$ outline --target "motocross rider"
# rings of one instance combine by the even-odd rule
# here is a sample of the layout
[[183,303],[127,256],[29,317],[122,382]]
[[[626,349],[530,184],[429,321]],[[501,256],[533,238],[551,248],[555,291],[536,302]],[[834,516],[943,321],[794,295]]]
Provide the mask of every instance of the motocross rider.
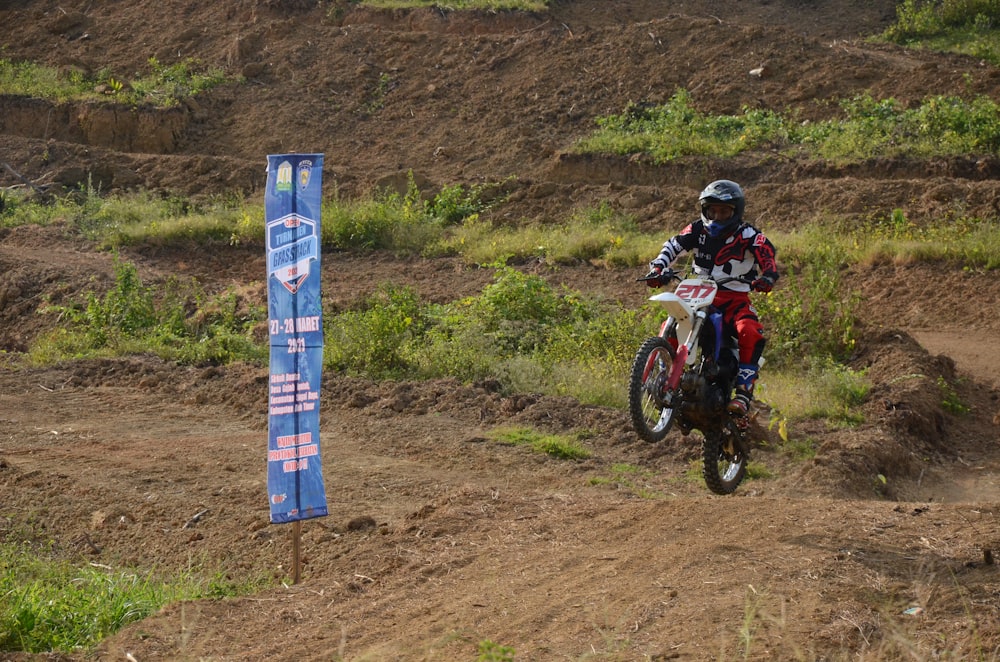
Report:
[[[747,415],[758,373],[758,365],[766,340],[755,309],[750,302],[749,291],[770,292],[779,276],[774,245],[757,229],[744,221],[745,195],[738,183],[728,180],[718,180],[709,184],[699,195],[700,218],[666,241],[660,253],[650,264],[650,269],[657,275],[668,268],[681,256],[694,251],[694,273],[703,276],[752,278],[752,284],[736,281],[721,284],[713,304],[723,315],[724,324],[737,332],[739,349],[739,365],[735,395],[726,409],[733,416]],[[665,285],[668,279],[651,278],[646,281],[651,288]]]

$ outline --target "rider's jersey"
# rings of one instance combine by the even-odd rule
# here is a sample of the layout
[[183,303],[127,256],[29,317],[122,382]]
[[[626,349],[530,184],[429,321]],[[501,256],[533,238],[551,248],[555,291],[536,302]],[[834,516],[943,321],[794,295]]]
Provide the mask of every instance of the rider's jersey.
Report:
[[[762,232],[746,222],[739,223],[733,232],[712,238],[700,219],[689,225],[678,234],[666,241],[659,255],[651,262],[651,266],[657,266],[665,269],[680,257],[690,252],[694,253],[694,273],[701,276],[724,277],[754,277],[766,275],[776,282],[778,275],[775,248]],[[724,289],[741,292],[749,292],[750,286],[743,282],[733,281],[719,286]]]

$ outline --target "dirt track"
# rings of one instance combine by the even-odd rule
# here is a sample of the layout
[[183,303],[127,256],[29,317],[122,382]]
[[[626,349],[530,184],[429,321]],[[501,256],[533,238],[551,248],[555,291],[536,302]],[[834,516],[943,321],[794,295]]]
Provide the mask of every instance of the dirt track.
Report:
[[[792,434],[816,441],[817,458],[798,462],[777,451],[763,418],[755,458],[775,474],[722,499],[686,476],[698,449],[674,432],[662,446],[637,442],[624,413],[533,394],[510,396],[453,381],[375,384],[328,373],[323,383],[323,461],[331,515],[303,525],[304,581],[240,599],[174,605],[110,638],[94,653],[64,659],[361,660],[473,660],[484,640],[515,648],[518,660],[789,660],[997,659],[1000,655],[1000,575],[985,553],[1000,554],[1000,399],[996,275],[906,264],[857,267],[844,276],[850,288],[864,293],[861,341],[853,368],[867,368],[874,384],[861,427],[844,429],[806,422]],[[751,213],[766,230],[790,230],[827,212],[861,220],[899,207],[916,223],[960,210],[992,218],[998,212],[1000,161],[992,154],[932,163],[897,158],[849,166],[781,161],[759,154],[727,163],[699,160],[668,166],[570,156],[565,150],[602,115],[635,100],[663,101],[682,85],[706,111],[734,112],[744,105],[828,113],[815,99],[870,92],[911,102],[932,93],[1000,93],[1000,71],[967,59],[866,44],[857,37],[879,31],[893,19],[893,2],[675,2],[559,2],[550,15],[464,14],[435,11],[381,13],[309,2],[132,0],[109,4],[23,0],[0,6],[0,54],[86,69],[139,70],[149,58],[193,57],[249,79],[168,114],[119,113],[0,98],[0,158],[36,182],[74,184],[88,171],[104,190],[139,187],[198,195],[232,190],[259,196],[265,154],[305,148],[327,153],[328,177],[345,195],[398,181],[411,169],[429,186],[508,180],[512,195],[493,220],[552,219],[600,199],[630,210],[643,228],[671,230],[687,220],[701,183],[728,175],[747,185]],[[12,359],[0,373],[0,536],[33,536],[88,562],[177,572],[190,567],[219,568],[233,579],[289,577],[289,528],[269,525],[265,490],[266,368],[246,366],[183,368],[138,357],[16,369]],[[48,324],[38,305],[110,282],[113,258],[54,227],[0,230],[0,347],[13,356]],[[323,295],[333,305],[346,305],[380,282],[408,272],[420,295],[439,302],[478,292],[492,276],[449,259],[404,261],[386,254],[324,256]],[[126,255],[152,283],[177,273],[198,278],[210,292],[235,284],[263,298],[264,257],[259,247],[211,246],[138,250]],[[509,423],[562,432],[587,430],[592,459],[567,463],[485,440],[488,429]],[[631,274],[590,264],[542,271],[548,279],[641,305]],[[953,384],[971,412],[960,416],[942,409],[938,378]],[[982,306],[949,322],[940,317],[966,308],[971,290]],[[377,109],[372,96],[383,73],[392,83]],[[771,74],[759,80],[747,73],[765,62]],[[0,187],[17,184],[3,169]]]

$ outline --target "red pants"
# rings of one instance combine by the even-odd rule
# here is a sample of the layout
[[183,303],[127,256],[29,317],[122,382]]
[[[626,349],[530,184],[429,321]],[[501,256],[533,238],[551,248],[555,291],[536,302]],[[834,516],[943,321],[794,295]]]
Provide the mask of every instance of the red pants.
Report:
[[763,352],[766,341],[760,321],[747,293],[741,292],[736,292],[720,289],[715,298],[713,305],[720,310],[723,316],[723,322],[726,327],[734,329],[738,338],[740,364],[748,364],[756,366]]

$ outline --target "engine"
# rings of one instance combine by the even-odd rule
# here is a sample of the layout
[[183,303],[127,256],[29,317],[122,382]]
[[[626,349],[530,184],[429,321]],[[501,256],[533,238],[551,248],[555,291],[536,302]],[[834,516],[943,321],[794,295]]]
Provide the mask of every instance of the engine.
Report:
[[682,375],[680,386],[683,394],[683,399],[679,408],[677,424],[685,434],[694,428],[703,429],[717,427],[726,415],[725,409],[728,398],[728,382],[718,370],[705,370],[705,365],[701,371],[688,371]]

